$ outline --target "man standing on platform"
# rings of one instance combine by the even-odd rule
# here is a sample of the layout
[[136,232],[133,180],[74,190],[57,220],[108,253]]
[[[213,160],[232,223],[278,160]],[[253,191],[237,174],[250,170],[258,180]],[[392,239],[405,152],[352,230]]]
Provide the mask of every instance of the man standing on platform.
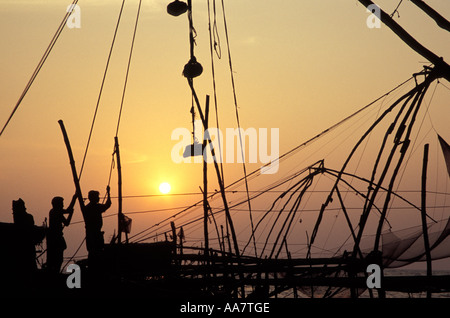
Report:
[[[67,247],[63,234],[63,228],[69,226],[73,215],[76,198],[75,194],[67,209],[64,209],[64,198],[57,196],[52,199],[52,208],[49,213],[49,227],[47,235],[47,266],[50,271],[54,273],[60,273],[64,251]],[[69,214],[66,219],[65,214]]]
[[89,266],[92,270],[93,267],[98,268],[100,257],[104,247],[104,233],[102,230],[103,223],[102,214],[111,206],[110,191],[109,185],[107,188],[107,201],[103,204],[99,203],[99,192],[92,190],[88,194],[89,203],[82,208],[83,217],[85,222],[86,236],[86,242],[88,253],[88,258]]

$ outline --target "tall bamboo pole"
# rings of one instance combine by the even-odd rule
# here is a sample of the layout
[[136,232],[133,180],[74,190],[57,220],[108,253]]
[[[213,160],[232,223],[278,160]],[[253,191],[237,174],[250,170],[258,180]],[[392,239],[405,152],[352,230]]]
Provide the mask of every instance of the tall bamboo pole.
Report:
[[[403,41],[415,51],[430,62],[435,65],[435,68],[439,70],[441,76],[450,82],[450,65],[445,62],[442,57],[440,57],[425,47],[415,39],[404,29],[396,22],[385,12],[380,8],[380,20],[388,27]],[[367,8],[368,7],[375,4],[369,0],[357,0]]]
[[[229,225],[233,242],[235,253],[238,258],[240,257],[240,253],[236,235],[233,223],[229,209],[228,204],[225,193],[225,189],[219,167],[217,163],[215,150],[213,146],[209,135],[207,135],[206,138],[209,144],[217,177],[220,189],[220,191],[224,206],[226,218]],[[204,115],[199,102],[198,97],[193,86],[193,82],[192,79],[188,79],[188,82],[191,88],[193,95],[203,126],[206,124]],[[209,95],[207,95],[207,102],[209,99]]]
[[[205,154],[206,154],[205,150],[207,145],[207,138],[204,138],[202,145],[203,167],[203,198],[204,220],[204,229],[205,251],[205,256],[209,256],[209,247],[208,226],[208,199],[207,190],[208,186],[207,175],[207,162]],[[209,108],[209,96],[206,97],[205,113],[204,132],[206,135],[208,130]],[[209,263],[208,258],[207,261]]]
[[435,21],[438,26],[450,32],[450,22],[436,11],[428,5],[428,4],[421,0],[409,0],[422,10]]
[[115,152],[117,161],[118,179],[118,234],[117,238],[118,240],[118,244],[122,243],[121,242],[122,231],[121,220],[123,219],[122,206],[122,177],[121,164],[119,146],[118,138],[117,136],[113,139],[115,139]]
[[[422,223],[424,243],[426,257],[427,269],[427,277],[431,279],[432,273],[432,269],[431,254],[429,242],[428,231],[426,219],[426,189],[427,171],[429,144],[425,144],[424,147],[423,163],[422,174],[422,179],[421,202],[421,206],[422,204],[421,213]],[[431,298],[431,292],[427,289],[427,298]]]
[[84,207],[84,203],[80,185],[78,175],[76,169],[75,162],[72,151],[68,136],[63,122],[64,121],[60,120],[58,122],[60,126],[63,136],[64,140],[67,150],[73,178],[76,190],[77,199],[78,199],[80,206],[80,207],[83,212]]

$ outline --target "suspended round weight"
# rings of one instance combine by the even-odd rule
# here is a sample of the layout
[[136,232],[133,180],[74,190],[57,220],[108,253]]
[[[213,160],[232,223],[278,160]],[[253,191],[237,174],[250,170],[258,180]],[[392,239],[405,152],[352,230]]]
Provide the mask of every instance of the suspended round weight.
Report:
[[167,5],[167,11],[170,15],[174,16],[178,16],[184,13],[188,10],[188,5],[184,2],[177,0],[174,1]]
[[203,68],[201,64],[197,62],[196,58],[194,57],[192,57],[189,61],[184,67],[183,74],[186,78],[193,78],[198,76],[202,74],[203,70]]

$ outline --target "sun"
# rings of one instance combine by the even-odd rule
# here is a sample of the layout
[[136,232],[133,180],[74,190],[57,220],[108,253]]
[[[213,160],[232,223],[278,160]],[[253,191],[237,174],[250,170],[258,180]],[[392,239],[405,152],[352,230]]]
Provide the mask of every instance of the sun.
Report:
[[159,185],[159,189],[162,194],[166,194],[170,192],[171,188],[170,184],[166,182],[164,182]]

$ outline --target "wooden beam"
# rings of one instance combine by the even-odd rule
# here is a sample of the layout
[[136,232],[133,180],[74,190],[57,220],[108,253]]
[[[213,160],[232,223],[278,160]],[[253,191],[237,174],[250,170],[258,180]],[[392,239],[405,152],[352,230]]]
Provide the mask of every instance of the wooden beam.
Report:
[[[207,159],[204,152],[207,146],[207,138],[204,138],[202,145],[203,169],[203,198],[204,220],[204,230],[205,256],[209,256],[209,246],[208,225],[208,196],[207,191],[208,187],[207,172]],[[209,113],[209,95],[206,96],[205,113],[205,121],[203,125],[203,130],[206,135],[208,129]]]
[[[426,257],[427,269],[427,277],[432,277],[432,269],[431,254],[428,235],[428,231],[426,219],[426,190],[427,170],[428,160],[429,144],[425,144],[424,147],[423,163],[422,174],[422,190],[421,199],[422,209],[421,213],[423,232],[424,244]],[[427,290],[427,298],[431,298],[431,292]]]
[[[237,238],[229,209],[228,204],[225,193],[225,189],[222,178],[217,161],[214,159],[213,162],[215,168],[220,189],[220,191],[224,206],[226,218],[230,227],[231,234],[233,241],[234,248],[236,256],[240,257],[239,245],[238,247]],[[191,89],[198,111],[200,117],[203,125],[205,127],[207,126],[205,116],[204,118],[203,112],[201,108],[199,100],[193,85],[193,80],[188,78],[188,83]],[[204,135],[210,147],[211,153],[214,158],[216,158],[215,150],[212,144],[211,139],[209,135]]]
[[435,21],[438,26],[450,32],[450,22],[441,15],[422,0],[410,0],[410,1],[422,10]]
[[76,169],[75,162],[72,151],[68,136],[63,122],[64,121],[60,120],[58,122],[60,126],[63,136],[64,140],[67,150],[73,178],[76,190],[77,199],[78,199],[80,206],[80,207],[83,212],[84,207],[84,203],[78,176]]
[[172,232],[172,240],[176,251],[177,239],[175,223],[172,220],[170,223],[170,224]]
[[115,152],[117,161],[118,179],[118,232],[117,241],[119,245],[121,243],[122,229],[122,220],[123,216],[122,207],[122,177],[121,164],[119,146],[118,138],[117,136],[114,138],[115,142]]
[[[385,12],[380,8],[380,20],[388,27],[403,41],[415,51],[430,62],[435,65],[435,67],[438,71],[438,77],[442,77],[449,81],[450,81],[450,66],[440,57],[425,47],[414,38]],[[357,0],[367,8],[368,7],[375,4],[369,0]]]

